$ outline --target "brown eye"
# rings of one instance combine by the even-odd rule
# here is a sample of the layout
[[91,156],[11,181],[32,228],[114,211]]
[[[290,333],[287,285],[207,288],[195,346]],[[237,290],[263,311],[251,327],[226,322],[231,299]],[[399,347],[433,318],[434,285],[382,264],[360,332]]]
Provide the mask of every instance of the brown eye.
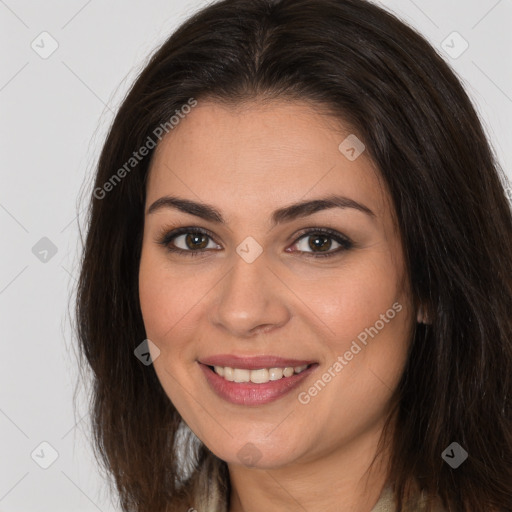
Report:
[[197,249],[205,249],[208,244],[208,236],[201,233],[188,233],[185,238],[185,243],[187,247],[192,250]]
[[204,255],[212,249],[222,249],[219,245],[215,243],[212,236],[208,233],[198,228],[179,228],[165,233],[158,239],[158,243],[165,247],[169,252],[178,253],[189,256],[195,256],[200,254]]
[[324,252],[330,249],[331,245],[332,245],[332,241],[329,237],[324,235],[318,236],[309,236],[309,247],[314,251],[319,250],[320,252]]
[[[333,237],[329,235],[318,233],[303,235],[296,243],[295,245],[298,251],[309,253],[326,253],[330,250],[330,253],[338,252],[339,247],[344,248],[344,244],[333,239]],[[333,244],[338,244],[333,246]]]
[[353,248],[353,243],[345,236],[337,232],[323,228],[321,229],[316,229],[303,232],[301,236],[297,239],[293,246],[294,250],[304,254],[305,256],[320,257],[326,257],[338,255],[347,250]]

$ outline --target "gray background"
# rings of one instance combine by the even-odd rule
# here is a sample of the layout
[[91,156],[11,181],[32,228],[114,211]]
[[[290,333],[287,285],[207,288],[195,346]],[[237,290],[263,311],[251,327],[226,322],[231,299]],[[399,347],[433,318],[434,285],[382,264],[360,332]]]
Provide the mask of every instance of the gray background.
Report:
[[[0,221],[2,244],[0,274],[1,355],[0,362],[0,511],[116,511],[88,444],[89,426],[86,402],[80,394],[76,412],[73,408],[73,393],[77,377],[74,342],[69,323],[69,303],[76,277],[79,251],[78,222],[83,225],[83,212],[76,214],[87,204],[79,199],[90,194],[94,165],[106,131],[123,96],[151,53],[172,31],[204,2],[176,0],[154,0],[150,2],[89,0],[32,2],[17,0],[0,0],[1,65],[0,70],[1,156]],[[512,160],[512,68],[510,64],[512,45],[512,3],[506,0],[379,1],[425,35],[459,74],[476,105],[500,161],[509,176]],[[470,47],[460,55],[466,40]],[[59,47],[48,56],[54,45]]]

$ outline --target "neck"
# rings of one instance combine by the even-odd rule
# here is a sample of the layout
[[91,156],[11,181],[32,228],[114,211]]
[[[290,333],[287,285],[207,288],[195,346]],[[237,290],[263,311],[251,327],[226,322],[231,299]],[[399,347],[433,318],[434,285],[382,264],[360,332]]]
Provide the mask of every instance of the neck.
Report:
[[305,459],[298,460],[286,466],[273,469],[263,469],[249,468],[238,465],[228,465],[231,485],[231,491],[229,512],[252,512],[258,510],[273,510],[277,511],[304,510],[311,512],[371,512],[386,485],[389,456],[387,449],[376,457],[375,462],[371,465],[377,451],[377,445],[380,432],[370,432],[354,441],[350,445]]

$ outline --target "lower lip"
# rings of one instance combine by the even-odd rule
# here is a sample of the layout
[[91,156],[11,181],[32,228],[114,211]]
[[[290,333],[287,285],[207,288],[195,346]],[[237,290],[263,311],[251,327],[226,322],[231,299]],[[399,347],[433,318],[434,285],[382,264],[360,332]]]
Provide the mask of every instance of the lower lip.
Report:
[[200,366],[211,388],[218,396],[231,403],[238,405],[255,406],[267,404],[280,398],[288,394],[314,371],[318,364],[313,364],[305,370],[300,373],[274,381],[269,381],[268,383],[256,384],[251,382],[243,383],[237,383],[226,380],[213,371],[209,366],[199,363]]

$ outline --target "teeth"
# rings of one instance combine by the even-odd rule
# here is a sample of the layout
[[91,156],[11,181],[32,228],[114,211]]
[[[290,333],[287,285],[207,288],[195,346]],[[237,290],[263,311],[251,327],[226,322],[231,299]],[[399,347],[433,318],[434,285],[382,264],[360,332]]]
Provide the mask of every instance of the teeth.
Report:
[[281,379],[283,376],[283,369],[281,368],[273,368],[269,370],[269,380],[273,381]]
[[269,371],[266,369],[260,369],[258,370],[253,370],[249,372],[247,369],[247,372],[250,373],[250,381],[254,383],[265,383],[269,381]]
[[285,377],[289,377],[293,375],[294,373],[294,368],[289,367],[285,367],[283,371],[283,376]]
[[249,370],[243,369],[234,369],[234,382],[239,382],[237,383],[245,382],[249,382],[250,380],[251,373]]
[[228,367],[214,366],[214,372],[228,381],[240,383],[250,382],[259,384],[282,379],[284,377],[290,377],[295,374],[299,374],[306,369],[309,365],[304,365],[295,367],[275,368],[251,370],[245,369],[240,369]]

